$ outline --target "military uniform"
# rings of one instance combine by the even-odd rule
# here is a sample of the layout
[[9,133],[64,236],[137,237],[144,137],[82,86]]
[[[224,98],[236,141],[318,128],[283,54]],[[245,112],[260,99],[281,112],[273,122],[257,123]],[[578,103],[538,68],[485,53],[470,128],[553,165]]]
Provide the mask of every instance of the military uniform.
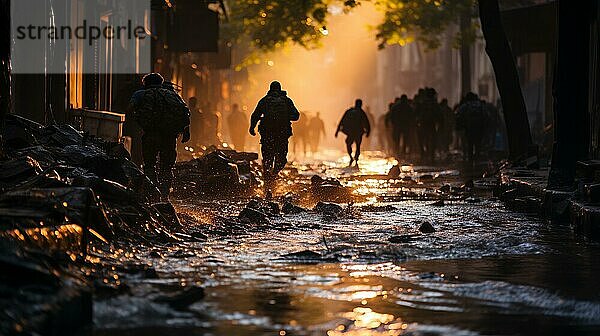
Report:
[[144,167],[144,172],[148,177],[159,189],[164,198],[168,196],[172,185],[173,177],[172,169],[176,161],[177,154],[176,149],[176,144],[178,136],[186,131],[189,132],[190,118],[189,110],[181,97],[172,88],[155,85],[147,87],[134,93],[131,100],[134,112],[134,118],[140,125],[144,132],[142,139],[142,152]]
[[[354,107],[347,110],[344,114],[338,126],[336,133],[336,138],[339,131],[341,131],[348,136],[345,141],[349,157],[350,155],[350,160],[358,161],[360,153],[363,135],[366,133],[368,137],[370,133],[370,123],[366,114],[362,108],[358,107]],[[352,156],[352,145],[356,143],[356,149],[354,159]]]
[[286,92],[281,90],[272,89],[259,101],[255,110],[251,116],[251,122],[250,129],[253,130],[260,121],[258,127],[261,138],[261,151],[263,159],[263,170],[267,182],[272,182],[274,178],[285,166],[287,162],[288,145],[288,141],[292,134],[291,122],[299,120],[300,115],[292,100],[288,97]]
[[457,129],[462,130],[464,135],[464,156],[467,161],[472,161],[478,154],[481,149],[483,139],[487,131],[488,117],[485,103],[477,99],[467,101],[460,105],[457,111],[457,116],[456,123]]

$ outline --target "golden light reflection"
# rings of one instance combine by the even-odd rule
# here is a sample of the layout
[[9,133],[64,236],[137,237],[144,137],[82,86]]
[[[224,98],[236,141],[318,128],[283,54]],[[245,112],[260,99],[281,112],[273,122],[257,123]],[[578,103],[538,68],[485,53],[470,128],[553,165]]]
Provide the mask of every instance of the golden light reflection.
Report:
[[375,312],[371,308],[363,307],[357,307],[351,312],[342,314],[342,317],[353,322],[352,324],[341,324],[332,329],[327,332],[327,336],[367,336],[390,335],[399,335],[409,326],[398,319],[395,319],[394,315]]
[[8,230],[0,233],[1,238],[23,241],[44,249],[67,251],[79,251],[81,246],[82,229],[79,225],[73,224],[69,224],[56,227],[45,227]]

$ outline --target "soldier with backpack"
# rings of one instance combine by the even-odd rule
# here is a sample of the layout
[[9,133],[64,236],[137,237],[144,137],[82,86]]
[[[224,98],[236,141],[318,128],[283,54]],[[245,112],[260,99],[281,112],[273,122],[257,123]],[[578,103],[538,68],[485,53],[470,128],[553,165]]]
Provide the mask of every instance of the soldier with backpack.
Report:
[[273,185],[278,174],[285,166],[287,162],[288,144],[288,140],[292,135],[292,131],[291,122],[299,120],[300,115],[292,100],[287,96],[287,92],[282,90],[279,82],[275,81],[270,84],[270,88],[265,97],[260,100],[251,116],[251,123],[249,132],[252,136],[256,136],[255,129],[258,123],[258,128],[261,138],[261,150],[263,161],[263,173],[265,181],[266,195],[268,199],[272,194]]
[[[347,135],[346,142],[347,151],[350,158],[350,167],[355,162],[358,167],[362,138],[365,133],[368,138],[370,134],[370,123],[367,115],[362,108],[362,100],[358,98],[355,102],[355,106],[347,110],[344,114],[339,124],[335,133],[336,139],[340,131]],[[352,156],[352,148],[353,144],[356,144],[355,157]]]
[[469,92],[463,99],[461,104],[456,111],[456,124],[457,130],[463,132],[463,140],[464,160],[471,163],[476,159],[481,149],[483,140],[487,132],[489,121],[488,113],[485,102],[479,99],[479,98],[475,93]]
[[143,164],[144,172],[148,177],[160,190],[163,200],[167,200],[169,195],[173,178],[172,169],[176,160],[176,144],[178,136],[182,135],[182,144],[190,140],[190,111],[186,104],[176,91],[172,83],[164,83],[163,77],[157,73],[150,73],[143,78],[143,88],[134,93],[131,99],[134,120],[140,125],[143,130],[142,144]]

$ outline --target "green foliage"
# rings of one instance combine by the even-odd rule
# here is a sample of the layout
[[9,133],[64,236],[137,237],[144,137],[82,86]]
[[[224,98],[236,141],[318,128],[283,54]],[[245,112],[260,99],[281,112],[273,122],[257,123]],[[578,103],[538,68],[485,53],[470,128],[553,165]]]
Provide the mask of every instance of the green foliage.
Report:
[[262,51],[270,51],[289,44],[296,44],[310,49],[318,46],[326,24],[327,14],[327,3],[332,1],[320,0],[290,0],[286,1],[268,0],[232,0],[227,2],[230,12],[230,22],[225,32],[231,38],[240,42],[248,42],[251,49]]
[[[389,44],[405,45],[418,40],[428,49],[433,49],[439,46],[444,33],[449,26],[455,24],[459,27],[461,17],[467,17],[467,24],[458,30],[454,38],[456,47],[474,42],[478,31],[477,20],[472,20],[477,14],[475,7],[478,0],[284,0],[228,0],[230,19],[224,30],[226,37],[239,43],[247,43],[252,54],[271,51],[292,44],[300,45],[308,49],[319,47],[321,39],[327,34],[326,26],[329,13],[328,6],[335,5],[347,12],[365,2],[373,3],[384,15],[383,21],[376,26],[379,47],[382,48]],[[500,5],[505,8],[534,4],[536,0],[500,0]]]
[[471,43],[475,40],[477,28],[471,19],[474,13],[475,0],[379,0],[374,3],[384,14],[384,21],[377,26],[377,39],[380,43],[379,47],[384,48],[386,44],[395,44],[404,45],[416,41],[422,42],[429,49],[439,48],[441,36],[451,24],[459,24],[462,15],[468,16],[469,25],[455,35],[456,45],[462,42]]

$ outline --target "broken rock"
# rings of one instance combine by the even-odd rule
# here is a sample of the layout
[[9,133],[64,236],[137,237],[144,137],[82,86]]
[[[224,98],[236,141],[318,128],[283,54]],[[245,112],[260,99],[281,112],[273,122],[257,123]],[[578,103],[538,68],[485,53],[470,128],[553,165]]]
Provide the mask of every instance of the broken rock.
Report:
[[423,233],[433,233],[436,231],[432,224],[431,223],[427,221],[422,221],[424,222],[421,222],[419,227],[419,231]]

